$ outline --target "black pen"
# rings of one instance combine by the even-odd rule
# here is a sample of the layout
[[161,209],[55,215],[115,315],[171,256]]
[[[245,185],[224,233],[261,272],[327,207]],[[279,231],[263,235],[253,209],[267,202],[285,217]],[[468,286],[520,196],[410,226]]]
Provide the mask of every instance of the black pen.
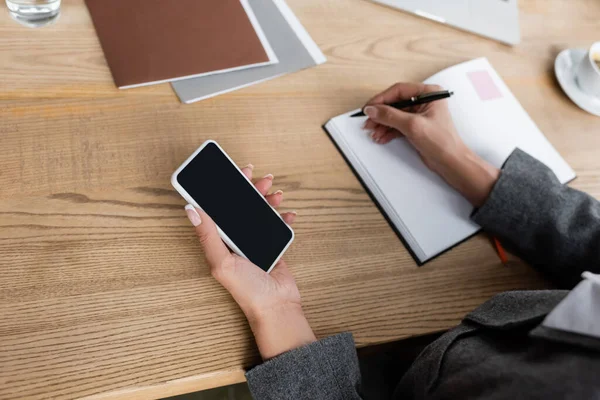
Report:
[[[401,109],[409,107],[428,103],[439,100],[444,99],[451,97],[454,93],[450,91],[440,91],[434,92],[424,93],[420,95],[413,97],[409,99],[389,104],[389,106],[397,109]],[[361,111],[350,116],[353,117],[366,116],[362,110]]]

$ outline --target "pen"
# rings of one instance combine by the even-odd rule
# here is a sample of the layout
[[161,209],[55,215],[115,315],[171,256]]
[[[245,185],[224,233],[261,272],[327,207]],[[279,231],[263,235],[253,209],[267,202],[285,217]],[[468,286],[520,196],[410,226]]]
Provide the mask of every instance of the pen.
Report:
[[[437,92],[423,93],[423,94],[413,97],[409,99],[389,104],[388,105],[394,108],[399,109],[405,108],[409,107],[428,103],[439,100],[444,99],[451,97],[455,93],[448,91],[439,91]],[[361,111],[350,116],[353,117],[366,116],[362,110]]]

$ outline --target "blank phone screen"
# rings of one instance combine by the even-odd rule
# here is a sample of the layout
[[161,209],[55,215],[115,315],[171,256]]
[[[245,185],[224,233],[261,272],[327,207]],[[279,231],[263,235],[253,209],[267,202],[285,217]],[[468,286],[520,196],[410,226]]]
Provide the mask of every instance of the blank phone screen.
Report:
[[292,232],[288,225],[280,218],[216,144],[209,142],[177,176],[177,181],[197,203],[214,221],[247,258],[266,272],[285,248],[292,238]]

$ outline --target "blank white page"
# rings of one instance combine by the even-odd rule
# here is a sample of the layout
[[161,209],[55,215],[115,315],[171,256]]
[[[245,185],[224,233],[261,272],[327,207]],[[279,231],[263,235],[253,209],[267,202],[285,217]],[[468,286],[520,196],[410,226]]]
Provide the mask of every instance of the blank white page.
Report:
[[550,143],[521,105],[485,57],[479,58],[447,69],[429,78],[424,82],[438,84],[449,90],[454,91],[455,95],[449,101],[449,106],[456,128],[467,145],[483,158],[500,168],[513,150],[517,147],[531,155],[551,168],[561,182],[565,183],[575,178],[575,173]]
[[[331,120],[343,136],[341,147],[347,146],[361,165],[357,170],[367,185],[371,182],[376,185],[385,198],[377,201],[387,201],[396,214],[401,220],[408,232],[404,232],[403,228],[397,227],[402,234],[409,233],[418,247],[412,249],[422,263],[478,231],[479,227],[468,218],[473,208],[464,198],[424,165],[417,153],[405,139],[396,139],[384,146],[374,143],[361,127],[366,118],[351,118],[347,114]],[[362,173],[358,170],[367,171]]]

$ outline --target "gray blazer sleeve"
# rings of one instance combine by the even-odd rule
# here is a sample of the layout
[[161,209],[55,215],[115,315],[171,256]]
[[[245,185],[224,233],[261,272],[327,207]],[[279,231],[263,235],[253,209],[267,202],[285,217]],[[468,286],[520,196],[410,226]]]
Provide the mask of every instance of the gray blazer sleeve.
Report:
[[561,287],[570,289],[580,281],[580,276],[583,271],[600,272],[600,203],[589,195],[561,184],[551,170],[543,164],[517,148],[505,163],[499,179],[485,204],[473,214],[473,220],[530,264],[537,268]]
[[360,371],[354,342],[351,333],[345,333],[326,338],[280,355],[254,368],[245,374],[254,399],[259,400],[292,399],[296,400],[309,399],[336,400],[349,400],[360,399]]

